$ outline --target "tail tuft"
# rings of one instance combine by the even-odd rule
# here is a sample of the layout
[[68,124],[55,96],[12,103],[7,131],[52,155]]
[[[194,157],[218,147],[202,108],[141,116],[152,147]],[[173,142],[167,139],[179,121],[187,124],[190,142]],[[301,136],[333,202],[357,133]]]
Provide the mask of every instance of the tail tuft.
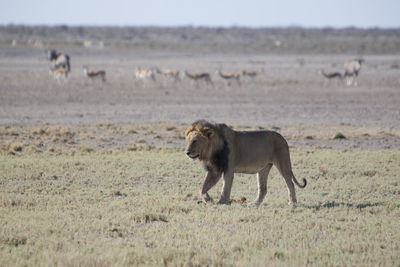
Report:
[[303,185],[299,185],[300,188],[305,188],[307,184],[307,181],[304,177],[303,179]]
[[294,176],[292,176],[292,178],[294,182],[298,187],[303,188],[307,185],[307,181],[304,177],[303,180],[303,185],[300,184]]

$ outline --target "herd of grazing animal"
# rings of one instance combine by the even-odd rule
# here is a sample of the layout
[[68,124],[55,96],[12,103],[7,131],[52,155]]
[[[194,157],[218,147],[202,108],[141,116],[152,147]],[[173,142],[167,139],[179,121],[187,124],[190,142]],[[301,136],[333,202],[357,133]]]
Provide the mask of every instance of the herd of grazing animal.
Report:
[[[206,85],[215,86],[211,78],[211,74],[207,72],[191,73],[185,70],[181,71],[177,69],[167,69],[161,70],[158,68],[151,68],[143,69],[138,67],[135,72],[135,76],[136,80],[142,83],[145,88],[148,81],[156,82],[156,75],[159,75],[165,79],[172,80],[175,84],[186,78],[190,80],[198,86],[203,81]],[[70,56],[66,54],[57,51],[53,49],[49,49],[47,52],[49,61],[51,62],[51,66],[49,72],[56,80],[66,80],[69,76],[71,69]],[[258,71],[243,70],[235,73],[223,73],[218,70],[216,72],[220,77],[226,81],[228,86],[231,86],[231,81],[235,80],[239,87],[241,86],[240,77],[250,77],[252,81],[256,77],[262,72]],[[99,80],[102,82],[106,82],[106,70],[89,70],[88,66],[83,66],[83,75],[91,80]]]
[[[206,85],[214,86],[210,73],[206,72],[190,73],[186,70],[182,71],[175,69],[169,69],[161,70],[158,68],[141,69],[140,67],[136,69],[135,76],[136,80],[142,82],[146,88],[147,81],[156,82],[156,75],[160,75],[165,79],[171,80],[175,83],[177,83],[182,79],[188,78],[198,87],[201,81]],[[49,72],[56,80],[66,80],[69,76],[71,69],[70,56],[66,54],[57,51],[53,49],[49,49],[47,52],[47,57],[51,64]],[[357,79],[364,59],[356,59],[344,63],[344,72],[335,71],[333,72],[325,72],[325,70],[321,70],[320,72],[326,79],[342,81],[346,78],[346,85],[349,86],[353,85],[357,87],[358,83]],[[237,72],[224,73],[220,70],[216,70],[215,74],[225,81],[227,86],[231,86],[233,80],[236,84],[239,88],[241,85],[241,77],[247,77],[251,79],[251,82],[254,82],[254,78],[264,72],[263,68],[262,71],[244,70]],[[99,80],[102,82],[106,82],[106,70],[89,70],[87,66],[83,66],[83,72],[84,76],[91,80]]]
[[[70,56],[64,53],[58,52],[54,49],[48,49],[47,52],[47,57],[51,64],[49,74],[53,76],[57,81],[63,80],[65,81],[69,76],[71,69]],[[107,81],[105,80],[106,72],[103,70],[89,70],[87,66],[83,66],[83,72],[84,76],[92,80],[99,79],[103,82]]]
[[[160,75],[162,77],[167,80],[172,80],[174,84],[178,83],[183,79],[188,79],[192,81],[192,84],[195,84],[197,88],[201,83],[202,83],[208,86],[214,86],[214,83],[211,78],[211,74],[209,72],[205,72],[189,73],[187,70],[181,71],[177,69],[169,69],[161,70],[158,68],[153,68],[143,69],[139,67],[136,71],[136,80],[141,81],[145,87],[148,81],[156,82],[156,75]],[[262,72],[243,70],[237,73],[223,73],[218,70],[216,72],[220,77],[226,81],[228,86],[230,86],[232,80],[235,80],[238,86],[240,87],[240,76],[249,76],[252,80]]]

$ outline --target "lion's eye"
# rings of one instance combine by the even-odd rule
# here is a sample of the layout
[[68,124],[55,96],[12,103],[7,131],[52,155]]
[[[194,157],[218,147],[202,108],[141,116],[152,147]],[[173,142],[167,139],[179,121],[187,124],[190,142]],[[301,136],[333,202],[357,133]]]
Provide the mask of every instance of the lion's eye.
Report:
[[197,140],[194,140],[192,143],[193,144],[191,145],[196,144]]

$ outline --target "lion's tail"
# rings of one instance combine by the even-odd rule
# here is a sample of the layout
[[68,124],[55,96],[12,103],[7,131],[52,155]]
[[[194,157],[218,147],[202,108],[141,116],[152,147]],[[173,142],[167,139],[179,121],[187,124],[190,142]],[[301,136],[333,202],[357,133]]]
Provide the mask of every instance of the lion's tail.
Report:
[[293,175],[293,180],[297,186],[301,188],[305,188],[307,184],[307,181],[304,177],[303,180],[303,185],[300,184],[294,176]]

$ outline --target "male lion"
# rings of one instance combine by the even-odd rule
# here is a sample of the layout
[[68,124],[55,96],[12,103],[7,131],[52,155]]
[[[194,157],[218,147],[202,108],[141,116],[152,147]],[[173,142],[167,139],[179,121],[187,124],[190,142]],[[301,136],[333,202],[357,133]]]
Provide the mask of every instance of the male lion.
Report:
[[292,172],[288,145],[286,141],[279,133],[271,131],[235,131],[224,124],[214,124],[201,120],[194,123],[188,127],[185,133],[186,139],[186,155],[192,159],[198,159],[202,161],[207,172],[206,176],[202,185],[200,193],[204,202],[213,201],[207,192],[217,183],[223,174],[223,186],[220,199],[219,204],[230,204],[230,195],[234,173],[243,173],[252,174],[257,173],[258,181],[258,195],[255,201],[248,205],[260,206],[267,192],[267,177],[272,166],[275,165],[285,179],[288,188],[289,198],[289,203],[293,204],[297,203],[295,190],[293,182],[301,188],[305,187],[307,183],[306,179],[303,179],[303,185],[299,184]]

